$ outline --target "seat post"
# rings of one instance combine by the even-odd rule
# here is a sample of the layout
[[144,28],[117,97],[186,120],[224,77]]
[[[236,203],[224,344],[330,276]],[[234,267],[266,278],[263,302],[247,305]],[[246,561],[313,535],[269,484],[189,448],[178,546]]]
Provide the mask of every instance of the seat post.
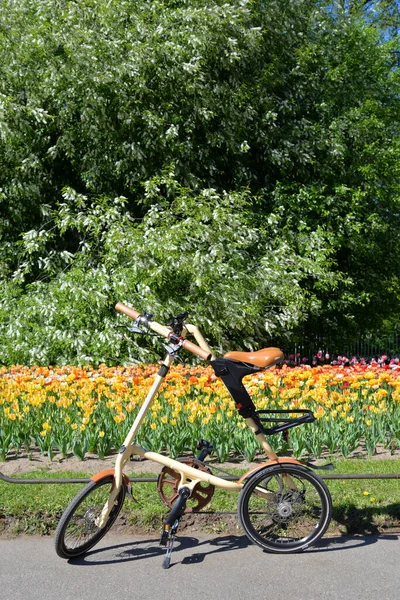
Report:
[[246,417],[245,420],[247,424],[253,432],[257,440],[265,452],[269,460],[278,460],[278,456],[268,442],[264,433],[257,424],[252,417]]

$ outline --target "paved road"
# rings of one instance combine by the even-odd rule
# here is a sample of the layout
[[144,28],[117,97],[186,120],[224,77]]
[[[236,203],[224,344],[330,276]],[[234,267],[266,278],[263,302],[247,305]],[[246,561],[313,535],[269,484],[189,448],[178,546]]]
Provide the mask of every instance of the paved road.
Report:
[[380,536],[324,539],[315,547],[302,554],[283,556],[267,554],[249,544],[244,536],[182,536],[177,541],[169,571],[161,568],[163,552],[155,538],[131,538],[113,535],[111,531],[100,544],[82,559],[74,562],[65,561],[57,557],[50,538],[22,537],[11,540],[0,539],[0,595],[3,600],[129,600],[165,599],[216,600],[337,600],[398,600],[400,596],[400,534],[388,534]]

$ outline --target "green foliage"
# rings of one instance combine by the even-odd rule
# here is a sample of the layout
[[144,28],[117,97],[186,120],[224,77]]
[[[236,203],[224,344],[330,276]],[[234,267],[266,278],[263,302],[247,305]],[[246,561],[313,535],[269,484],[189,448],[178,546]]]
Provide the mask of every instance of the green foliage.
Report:
[[[151,198],[152,207],[138,224],[125,210],[126,199],[91,201],[70,189],[64,190],[63,201],[53,214],[49,229],[59,238],[71,230],[84,235],[79,251],[73,257],[68,255],[65,268],[57,274],[52,272],[65,258],[65,250],[56,254],[51,245],[46,255],[46,231],[39,238],[34,230],[23,237],[20,253],[20,267],[14,274],[15,281],[23,281],[40,263],[44,280],[31,283],[18,301],[12,301],[16,283],[7,285],[4,299],[0,305],[1,360],[6,363],[41,364],[93,363],[140,359],[153,361],[160,350],[160,345],[146,347],[132,339],[127,347],[125,337],[115,328],[116,318],[111,309],[112,302],[119,299],[132,304],[141,311],[148,310],[161,322],[168,322],[174,314],[189,309],[190,320],[199,325],[214,346],[220,351],[233,347],[256,347],[291,329],[319,307],[317,295],[302,286],[303,281],[312,278],[316,288],[333,289],[341,278],[330,269],[331,240],[320,227],[294,248],[291,238],[278,236],[281,216],[272,214],[263,230],[256,225],[248,208],[251,199],[247,193],[218,194],[214,189],[200,190],[196,196],[190,190],[180,187],[172,177],[164,176],[148,183],[146,197]],[[167,188],[174,199],[166,203],[160,193],[160,187]]]
[[105,297],[121,298],[139,307],[151,308],[160,319],[187,307],[218,348],[235,345],[248,347],[307,331],[311,337],[322,332],[341,339],[399,322],[400,275],[396,253],[399,241],[399,96],[397,6],[392,2],[320,2],[301,0],[261,2],[257,0],[138,1],[122,0],[3,0],[0,21],[0,272],[3,279],[0,306],[1,361],[110,361],[133,356],[114,330]]

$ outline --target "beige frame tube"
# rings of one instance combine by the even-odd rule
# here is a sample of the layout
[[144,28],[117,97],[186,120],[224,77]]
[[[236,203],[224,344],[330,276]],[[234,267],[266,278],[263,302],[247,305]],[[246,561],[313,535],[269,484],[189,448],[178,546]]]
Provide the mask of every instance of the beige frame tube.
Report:
[[[114,475],[115,482],[108,499],[95,523],[100,528],[104,527],[117,497],[123,480],[123,469],[133,454],[168,467],[179,473],[180,477],[179,489],[184,485],[192,491],[199,481],[203,481],[228,491],[240,492],[244,484],[243,477],[240,482],[232,482],[196,469],[163,455],[145,449],[132,443],[148,411],[164,380],[164,376],[158,374],[137,416],[124,441],[116,460]],[[273,450],[262,433],[257,433],[258,428],[253,419],[249,418],[245,420],[271,462],[282,462]],[[184,326],[187,331],[193,334],[200,347],[213,354],[197,327],[188,324]],[[166,367],[170,367],[174,361],[174,357],[168,354],[163,363]],[[157,331],[165,336],[165,328],[160,326],[164,331]],[[98,478],[100,474],[93,476]]]

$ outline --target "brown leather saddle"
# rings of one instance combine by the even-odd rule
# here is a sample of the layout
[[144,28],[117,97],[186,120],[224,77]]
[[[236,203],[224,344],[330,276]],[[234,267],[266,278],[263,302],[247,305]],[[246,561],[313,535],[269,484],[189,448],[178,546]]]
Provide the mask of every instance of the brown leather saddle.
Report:
[[232,351],[225,354],[224,357],[233,360],[242,362],[253,365],[262,369],[265,369],[273,366],[279,363],[283,358],[283,353],[279,348],[271,347],[252,352],[248,352]]

